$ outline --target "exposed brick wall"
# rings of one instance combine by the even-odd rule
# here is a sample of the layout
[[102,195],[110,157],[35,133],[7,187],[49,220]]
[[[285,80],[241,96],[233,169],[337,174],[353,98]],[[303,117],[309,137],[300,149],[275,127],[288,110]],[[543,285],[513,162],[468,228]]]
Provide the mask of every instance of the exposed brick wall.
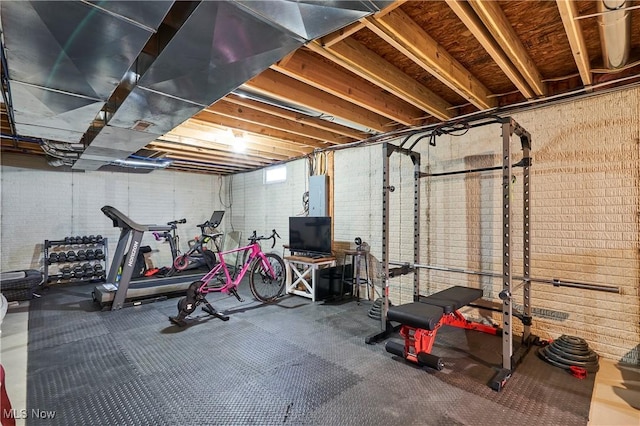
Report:
[[[514,119],[532,134],[531,203],[531,276],[538,279],[556,279],[620,287],[621,295],[538,283],[532,283],[533,333],[547,340],[566,334],[584,337],[596,352],[607,358],[637,362],[640,327],[639,191],[640,89],[632,89],[515,114]],[[500,274],[502,270],[502,180],[500,170],[479,173],[420,179],[420,264]],[[382,182],[383,146],[379,144],[336,151],[334,159],[334,240],[350,242],[358,235],[370,244],[373,257],[382,260]],[[440,172],[501,165],[502,136],[499,124],[472,129],[460,137],[440,136],[434,148],[424,140],[414,148],[421,154],[421,171]],[[389,159],[389,183],[396,189],[389,194],[389,261],[413,263],[414,229],[414,166],[406,155],[394,154]],[[265,198],[274,197],[276,187],[261,187],[261,174],[256,172],[234,177],[234,195],[239,190],[247,207],[247,223],[261,221],[262,211],[278,220],[278,216],[299,213],[299,197],[306,188],[307,172],[303,162],[295,163],[298,173],[288,175],[304,182],[288,183],[285,190],[293,206],[278,205],[277,209],[263,208]],[[499,305],[498,294],[502,288],[501,280],[495,277],[420,269],[418,275],[422,295],[456,285],[484,288],[485,299]],[[522,169],[514,168],[516,180],[511,189],[513,275],[522,276]],[[414,274],[390,279],[390,299],[395,304],[412,302]],[[469,311],[471,315],[500,323],[500,313]],[[512,159],[514,163],[521,159],[519,139],[513,138]],[[514,301],[517,308],[522,306],[522,288],[516,288]],[[516,332],[522,331],[519,323],[514,325]],[[375,270],[380,273],[382,268],[374,263]]]

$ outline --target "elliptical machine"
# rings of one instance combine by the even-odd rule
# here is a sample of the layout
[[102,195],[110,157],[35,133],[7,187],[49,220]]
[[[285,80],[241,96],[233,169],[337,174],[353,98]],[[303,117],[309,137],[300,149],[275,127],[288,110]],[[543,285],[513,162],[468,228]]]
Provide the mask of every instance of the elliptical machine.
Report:
[[205,266],[210,270],[216,265],[217,261],[213,250],[207,248],[207,244],[211,242],[214,244],[216,251],[220,251],[219,238],[224,233],[208,233],[205,228],[209,228],[214,229],[218,227],[224,215],[224,211],[214,211],[211,218],[202,224],[197,225],[201,231],[200,237],[195,239],[194,243],[184,254],[179,254],[177,247],[174,240],[174,245],[176,248],[173,265],[173,270],[180,271],[199,268]]

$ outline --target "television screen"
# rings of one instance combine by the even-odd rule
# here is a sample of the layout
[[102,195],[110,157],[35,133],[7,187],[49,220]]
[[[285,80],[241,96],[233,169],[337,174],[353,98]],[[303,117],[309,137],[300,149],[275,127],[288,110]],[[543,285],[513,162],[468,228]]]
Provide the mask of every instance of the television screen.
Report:
[[331,217],[289,217],[289,250],[303,254],[314,255],[332,255],[331,244],[332,239],[331,232]]

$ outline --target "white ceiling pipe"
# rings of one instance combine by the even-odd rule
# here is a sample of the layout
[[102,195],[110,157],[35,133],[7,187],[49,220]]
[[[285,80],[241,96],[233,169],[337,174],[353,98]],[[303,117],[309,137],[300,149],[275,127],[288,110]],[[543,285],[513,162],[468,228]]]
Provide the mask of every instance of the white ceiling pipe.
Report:
[[602,0],[597,2],[598,8],[598,12],[602,13],[598,18],[602,48],[604,67],[610,69],[616,69],[624,66],[628,63],[630,48],[631,14],[626,8],[628,2],[623,0]]

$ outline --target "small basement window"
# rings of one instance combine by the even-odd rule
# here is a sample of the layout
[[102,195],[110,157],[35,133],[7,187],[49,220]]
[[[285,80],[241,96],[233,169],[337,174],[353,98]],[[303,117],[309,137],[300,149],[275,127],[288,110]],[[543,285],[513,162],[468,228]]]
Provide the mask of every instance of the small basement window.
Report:
[[282,182],[286,181],[286,165],[282,165],[280,166],[271,167],[265,169],[265,184],[272,183]]

